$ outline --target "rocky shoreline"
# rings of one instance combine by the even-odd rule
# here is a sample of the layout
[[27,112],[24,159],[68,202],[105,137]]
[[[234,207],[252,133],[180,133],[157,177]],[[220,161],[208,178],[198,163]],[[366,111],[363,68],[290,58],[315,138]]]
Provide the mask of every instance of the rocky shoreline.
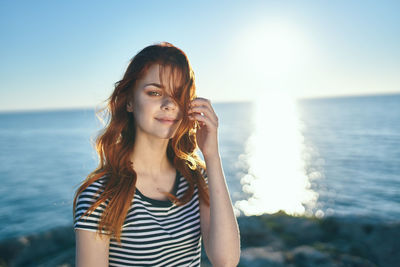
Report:
[[400,222],[394,223],[376,223],[362,222],[356,219],[342,219],[330,217],[324,219],[288,216],[283,211],[270,215],[255,216],[238,219],[241,235],[242,249],[240,266],[361,266],[397,266],[400,261]]
[[[372,223],[355,220],[344,220],[333,217],[320,219],[314,218],[289,216],[283,212],[272,214],[266,214],[259,216],[239,217],[238,221],[241,235],[242,252],[239,267],[278,266],[385,266],[397,266],[400,261],[400,222],[394,223]],[[37,233],[23,237],[0,241],[0,267],[9,267],[52,266],[65,267],[74,266],[75,258],[75,236],[72,226],[66,226],[57,228],[41,233]],[[202,266],[211,266],[203,250]]]

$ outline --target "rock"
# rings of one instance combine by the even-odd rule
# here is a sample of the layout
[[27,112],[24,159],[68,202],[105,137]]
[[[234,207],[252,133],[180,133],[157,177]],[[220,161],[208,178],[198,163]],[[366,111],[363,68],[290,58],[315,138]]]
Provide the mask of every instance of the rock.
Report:
[[33,266],[39,266],[39,264],[44,264],[43,266],[52,266],[50,265],[45,265],[45,261],[58,257],[75,246],[75,236],[73,228],[69,225],[64,227],[60,227],[44,232],[7,240],[3,240],[0,244],[0,262],[3,261],[5,266],[22,266],[26,267]]
[[258,247],[248,248],[242,251],[241,256],[240,262],[240,266],[262,267],[266,266],[275,267],[281,267],[286,266],[283,253],[280,251],[276,251],[270,246],[263,247]]
[[40,261],[36,264],[32,266],[43,267],[71,267],[75,266],[75,247],[66,250],[56,255],[52,255],[52,257],[49,257],[44,259]]
[[265,221],[261,220],[256,216],[249,217],[238,217],[238,223],[241,234],[241,247],[260,246],[264,246],[273,244],[275,248],[279,249],[283,247],[283,243],[281,239],[275,234],[273,232],[270,227],[267,226]]
[[[249,247],[273,247],[276,251],[280,251],[286,256],[286,263],[298,266],[303,264],[334,266],[376,266],[397,266],[400,261],[400,241],[400,223],[375,223],[362,221],[358,222],[357,218],[348,218],[344,219],[333,217],[322,218],[324,219],[288,216],[281,212],[274,214],[266,214],[259,216],[244,217],[240,219],[239,224],[242,243],[242,251]],[[342,264],[341,261],[352,263],[350,265]],[[248,261],[247,255],[244,261]]]
[[375,267],[379,266],[375,264],[366,259],[361,258],[359,257],[346,254],[342,254],[338,259],[339,263],[340,261],[340,266],[346,267],[344,266],[361,267]]
[[[374,225],[372,229],[367,233],[364,226],[362,231],[353,229],[353,231],[349,232],[348,235],[351,236],[353,248],[358,254],[365,255],[366,258],[371,259],[375,262],[380,266],[399,266],[400,258],[400,241],[400,224],[394,224],[380,224]],[[356,228],[356,226],[352,226]]]
[[297,247],[290,251],[294,261],[298,266],[332,266],[331,259],[329,255],[321,252],[309,246],[303,245],[298,247]]

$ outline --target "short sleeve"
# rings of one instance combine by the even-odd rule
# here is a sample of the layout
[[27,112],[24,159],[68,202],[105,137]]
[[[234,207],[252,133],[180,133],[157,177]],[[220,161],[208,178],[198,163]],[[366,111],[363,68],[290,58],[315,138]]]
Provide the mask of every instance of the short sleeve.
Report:
[[[100,219],[101,215],[105,209],[108,201],[101,203],[92,213],[86,214],[84,217],[83,215],[96,201],[100,195],[100,194],[104,189],[104,180],[100,179],[98,181],[94,182],[90,185],[83,191],[78,195],[75,211],[74,225],[74,229],[82,229],[97,232]],[[100,233],[106,234],[104,230]]]

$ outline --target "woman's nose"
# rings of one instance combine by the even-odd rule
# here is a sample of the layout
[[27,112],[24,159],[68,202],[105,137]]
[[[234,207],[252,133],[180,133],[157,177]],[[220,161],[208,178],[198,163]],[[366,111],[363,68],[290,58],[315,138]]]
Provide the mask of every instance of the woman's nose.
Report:
[[163,108],[167,108],[169,109],[176,108],[176,104],[174,100],[171,96],[167,96],[165,97],[164,97],[162,105],[163,105]]

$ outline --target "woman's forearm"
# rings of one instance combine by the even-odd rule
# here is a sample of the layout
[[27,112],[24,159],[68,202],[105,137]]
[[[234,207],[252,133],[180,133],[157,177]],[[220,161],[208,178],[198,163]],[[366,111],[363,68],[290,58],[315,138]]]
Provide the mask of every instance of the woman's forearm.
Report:
[[222,165],[219,153],[212,156],[205,157],[207,172],[210,201],[210,215],[209,240],[210,255],[212,259],[209,260],[216,266],[235,266],[239,263],[240,255],[240,236],[237,221],[233,209],[232,204],[225,179],[223,172]]

